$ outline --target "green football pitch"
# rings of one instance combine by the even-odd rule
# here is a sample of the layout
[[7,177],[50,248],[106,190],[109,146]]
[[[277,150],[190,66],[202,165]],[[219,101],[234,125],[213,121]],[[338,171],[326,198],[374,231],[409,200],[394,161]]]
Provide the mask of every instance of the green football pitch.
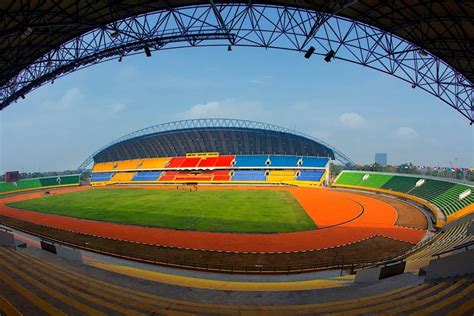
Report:
[[284,191],[256,190],[202,190],[195,191],[131,188],[121,189],[97,189],[54,195],[12,203],[8,205],[17,208],[51,214],[101,221],[135,225],[191,230],[225,232],[256,232],[260,233],[301,231],[315,229],[316,225],[295,199],[290,192]]

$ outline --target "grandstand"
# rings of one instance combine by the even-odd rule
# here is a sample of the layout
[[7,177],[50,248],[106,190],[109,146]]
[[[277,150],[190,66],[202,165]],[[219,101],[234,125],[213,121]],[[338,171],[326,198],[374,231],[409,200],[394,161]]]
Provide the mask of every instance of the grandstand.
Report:
[[10,193],[27,191],[31,190],[53,188],[57,187],[78,186],[80,183],[80,175],[62,175],[60,176],[55,176],[38,178],[26,179],[22,179],[18,181],[14,182],[0,182],[0,195]]
[[[296,314],[305,315],[343,313],[348,314],[399,314],[412,313],[424,315],[448,310],[459,316],[472,310],[473,306],[471,298],[474,288],[472,276],[439,279],[435,282],[419,282],[357,298],[344,300],[336,296],[329,302],[300,305],[259,306],[249,304],[227,305],[210,298],[207,303],[198,303],[180,298],[170,298],[167,290],[158,295],[150,290],[159,285],[147,280],[140,280],[141,288],[136,287],[137,280],[129,276],[113,277],[115,281],[111,282],[111,272],[89,268],[90,275],[85,275],[77,264],[61,262],[48,256],[41,256],[0,246],[0,281],[4,287],[0,297],[0,313],[8,315],[19,315],[34,310],[50,314],[73,314],[78,313],[95,315],[118,314],[132,315],[160,313],[165,310],[167,314],[193,314],[238,315],[244,312],[250,314]],[[190,292],[194,283],[189,279]],[[217,294],[216,290],[207,290]]]
[[[126,161],[117,161],[110,163],[98,163],[94,165],[91,181],[92,185],[125,184],[132,184],[142,181],[171,182],[215,182],[238,181],[250,181],[257,182],[264,181],[268,183],[307,184],[320,185],[325,180],[328,173],[330,158],[321,158],[313,159],[309,157],[296,156],[246,155],[226,155],[209,158],[187,157],[142,158],[139,165],[136,160]],[[107,170],[105,166],[112,168]],[[308,163],[300,163],[303,161]]]
[[345,170],[334,181],[333,186],[338,187],[342,187],[364,189],[397,195],[404,197],[410,198],[418,202],[422,201],[427,206],[434,212],[439,226],[442,226],[446,220],[450,221],[463,216],[472,212],[474,203],[474,186],[469,184],[456,183],[445,180],[413,175],[389,174],[360,171],[349,171]]
[[[353,162],[332,147],[307,135],[259,122],[211,119],[165,123],[126,135],[96,151],[79,167],[81,171],[92,165],[91,185],[137,185],[141,188],[62,188],[81,184],[78,176],[61,176],[0,183],[1,206],[0,253],[0,315],[145,315],[244,314],[287,315],[300,314],[474,315],[473,250],[474,187],[470,184],[415,175],[345,171],[336,178],[333,186],[352,190],[295,187],[329,185],[331,160],[338,160],[351,170]],[[474,7],[470,1],[223,1],[24,1],[6,0],[1,2],[0,110],[25,98],[29,92],[72,72],[105,61],[144,53],[148,58],[162,50],[190,47],[257,47],[292,51],[311,60],[346,61],[394,76],[413,88],[431,94],[474,123],[473,101],[474,60],[472,52]],[[235,206],[222,207],[221,201],[231,200],[230,188],[235,191],[286,191],[314,222],[314,229],[289,233],[264,231],[253,236],[233,230],[220,236],[191,230],[206,219],[206,213],[196,201],[187,210],[172,210],[174,219],[184,226],[164,228],[159,234],[149,226],[152,213],[142,214],[142,226],[105,223],[94,217],[82,222],[71,202],[101,215],[117,216],[118,209],[103,210],[103,205],[121,202],[134,220],[145,203],[137,198],[127,198],[126,191],[147,192],[156,199],[166,191],[174,202],[178,193],[187,199],[202,193],[174,189],[174,185],[221,184],[203,188],[221,194],[208,217],[215,223],[220,213],[243,226],[261,226],[271,213],[285,229],[291,222],[279,215],[283,201],[265,215],[262,206],[277,199],[261,198],[248,202],[250,211],[239,219]],[[60,259],[56,248],[76,252],[87,250],[86,264]],[[235,270],[244,258],[253,258],[250,270],[261,274],[250,277],[235,274],[249,272],[248,268]],[[435,263],[449,262],[440,269],[444,277],[435,280],[428,278]],[[263,269],[267,255],[278,259],[281,269]],[[324,257],[334,255],[318,274],[314,254]],[[52,213],[54,201],[70,201],[61,205],[70,215]],[[368,284],[353,284],[355,280],[371,273],[378,276]],[[18,202],[43,204],[44,209],[15,208]],[[262,246],[257,249],[229,249],[221,245],[237,245]],[[168,265],[174,269],[155,267],[147,271],[145,262]],[[373,253],[389,252],[391,256],[369,261]],[[302,257],[312,263],[308,266],[292,269]],[[411,272],[384,281],[379,279],[393,276],[393,270]],[[138,248],[145,252],[139,264],[128,259],[138,260]],[[230,273],[209,276],[201,270]],[[233,262],[223,270],[222,256]],[[218,262],[211,271],[206,257]],[[91,208],[93,193],[101,204]],[[185,244],[172,246],[180,234]],[[429,221],[432,212],[436,218],[436,228]],[[28,191],[53,188],[52,193]],[[384,114],[397,109],[390,103]],[[204,236],[213,248],[204,248]],[[169,201],[157,209],[170,209]],[[300,108],[297,115],[310,115]],[[132,235],[143,239],[127,241]],[[402,252],[392,252],[396,244]],[[199,215],[190,217],[191,208]],[[322,118],[331,116],[314,112]],[[194,271],[179,272],[185,267]],[[303,244],[309,247],[291,249]]]
[[280,131],[273,128],[264,129],[238,126],[241,121],[230,121],[235,127],[228,126],[216,127],[194,127],[190,120],[188,127],[145,134],[114,142],[93,154],[91,185],[158,183],[250,183],[287,184],[307,186],[319,186],[329,179],[329,162],[336,157],[332,149],[308,137],[287,131]]
[[407,265],[406,270],[417,274],[421,268],[426,267],[433,258],[433,255],[452,249],[464,244],[468,244],[474,241],[474,235],[469,232],[469,228],[474,225],[474,221],[467,221],[456,223],[451,227],[443,228],[441,234],[435,236],[433,240],[424,247],[415,251],[406,258]]

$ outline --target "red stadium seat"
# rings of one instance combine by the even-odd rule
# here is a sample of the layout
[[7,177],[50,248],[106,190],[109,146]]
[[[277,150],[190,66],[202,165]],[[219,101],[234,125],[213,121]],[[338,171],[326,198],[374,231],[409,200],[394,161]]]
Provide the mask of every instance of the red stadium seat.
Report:
[[197,167],[197,166],[201,159],[200,157],[186,157],[180,166],[182,168],[193,168]]
[[217,157],[217,161],[216,162],[215,167],[230,167],[232,166],[232,162],[235,158],[235,156],[231,155],[233,156],[221,156]]
[[167,168],[180,168],[183,163],[186,159],[186,157],[176,157],[172,158],[166,167]]
[[159,181],[174,181],[178,172],[176,171],[167,171],[160,177]]

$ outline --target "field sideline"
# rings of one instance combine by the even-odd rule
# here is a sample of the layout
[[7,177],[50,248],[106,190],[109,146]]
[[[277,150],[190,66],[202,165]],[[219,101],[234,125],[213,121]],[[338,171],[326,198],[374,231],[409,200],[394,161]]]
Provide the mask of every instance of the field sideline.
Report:
[[295,232],[315,229],[316,225],[307,213],[289,191],[252,190],[201,190],[196,191],[180,190],[167,190],[135,188],[127,188],[113,189],[107,188],[53,195],[7,204],[11,207],[45,213],[85,219],[133,225],[188,230],[219,232],[260,233]]

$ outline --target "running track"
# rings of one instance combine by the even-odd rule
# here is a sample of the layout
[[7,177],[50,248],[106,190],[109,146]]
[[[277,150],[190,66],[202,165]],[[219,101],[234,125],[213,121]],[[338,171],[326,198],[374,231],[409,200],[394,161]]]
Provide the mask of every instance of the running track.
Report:
[[[92,221],[28,211],[14,209],[4,205],[10,202],[39,197],[44,193],[38,192],[18,195],[0,199],[0,214],[21,220],[82,233],[136,242],[184,248],[207,250],[242,252],[284,252],[314,250],[335,247],[352,243],[375,236],[382,236],[416,244],[423,238],[425,231],[411,228],[396,226],[397,212],[391,205],[371,197],[321,188],[258,188],[226,187],[226,189],[260,189],[266,189],[287,190],[291,192],[312,218],[320,229],[310,231],[274,234],[250,234],[222,233],[187,231],[143,227]],[[58,194],[81,190],[91,189],[89,186],[79,188],[68,188],[53,190],[54,194]],[[201,189],[222,189],[218,187],[198,188]],[[165,187],[170,190],[174,187]],[[163,189],[164,187],[152,187]]]

